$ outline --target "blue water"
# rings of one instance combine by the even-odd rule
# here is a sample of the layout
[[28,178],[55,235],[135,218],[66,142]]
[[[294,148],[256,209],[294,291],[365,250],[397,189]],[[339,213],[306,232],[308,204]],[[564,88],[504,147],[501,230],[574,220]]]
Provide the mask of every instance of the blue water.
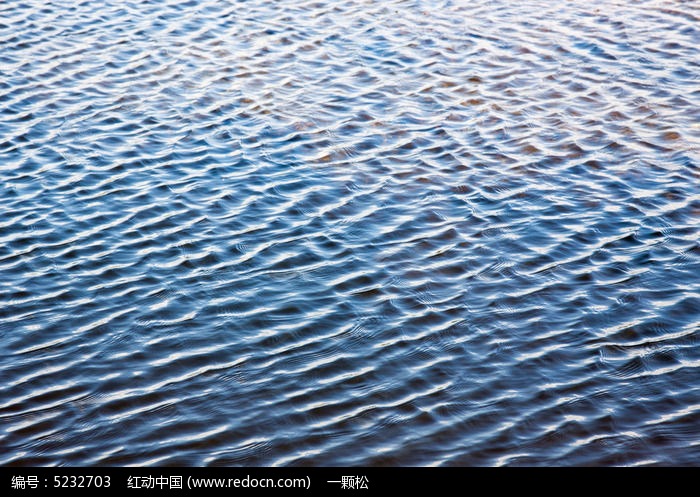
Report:
[[700,3],[693,1],[510,2],[474,1],[87,1],[9,0],[0,8],[0,465],[699,465],[700,459]]

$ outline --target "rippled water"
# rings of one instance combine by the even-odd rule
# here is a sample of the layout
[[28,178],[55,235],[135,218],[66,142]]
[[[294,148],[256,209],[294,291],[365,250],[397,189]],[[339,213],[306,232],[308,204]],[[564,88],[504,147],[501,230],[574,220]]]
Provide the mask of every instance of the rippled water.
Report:
[[512,2],[508,1],[84,1],[9,0],[0,7],[0,465],[303,465],[700,464],[700,3],[693,1]]

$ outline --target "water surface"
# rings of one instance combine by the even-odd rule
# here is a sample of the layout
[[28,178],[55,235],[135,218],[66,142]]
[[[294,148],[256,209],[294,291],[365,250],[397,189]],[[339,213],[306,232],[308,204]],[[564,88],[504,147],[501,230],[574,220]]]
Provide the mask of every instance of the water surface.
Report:
[[509,1],[78,1],[10,0],[0,10],[0,465],[700,465],[700,5],[694,1],[513,2]]

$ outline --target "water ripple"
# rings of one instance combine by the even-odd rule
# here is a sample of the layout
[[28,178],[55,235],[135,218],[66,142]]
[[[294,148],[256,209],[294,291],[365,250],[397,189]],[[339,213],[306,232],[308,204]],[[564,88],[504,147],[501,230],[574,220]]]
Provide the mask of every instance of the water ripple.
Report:
[[0,465],[692,465],[700,461],[698,384],[700,312],[700,108],[697,4],[669,0],[605,1],[596,6],[498,1],[307,1],[75,2],[31,0],[0,5],[0,344],[0,422]]

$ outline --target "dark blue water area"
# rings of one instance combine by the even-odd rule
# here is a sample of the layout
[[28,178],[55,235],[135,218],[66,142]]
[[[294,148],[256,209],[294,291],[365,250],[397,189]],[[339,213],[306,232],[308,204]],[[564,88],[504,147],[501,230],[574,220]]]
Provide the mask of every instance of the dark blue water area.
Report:
[[616,2],[388,1],[45,1],[28,0],[0,6],[0,465],[154,465],[211,466],[378,465],[700,465],[700,7],[697,2],[664,1]]

